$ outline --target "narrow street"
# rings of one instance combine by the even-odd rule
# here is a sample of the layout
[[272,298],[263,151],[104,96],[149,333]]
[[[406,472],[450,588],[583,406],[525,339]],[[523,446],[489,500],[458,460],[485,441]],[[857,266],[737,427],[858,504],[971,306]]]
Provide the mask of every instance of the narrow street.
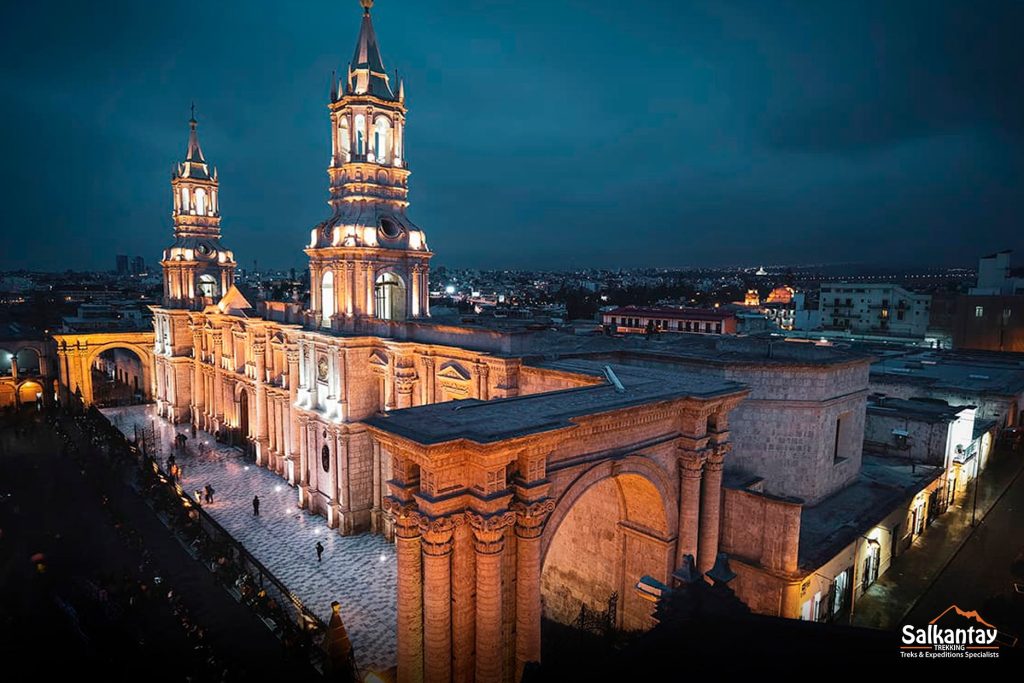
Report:
[[[968,539],[904,619],[904,623],[923,625],[953,604],[967,610],[977,610],[989,621],[1021,638],[1024,634],[1020,627],[1024,625],[1024,595],[1014,594],[1010,565],[1024,550],[1024,525],[1020,516],[1024,510],[1024,474],[1018,473],[1009,488],[977,526]],[[1015,601],[1015,611],[1009,606]]]

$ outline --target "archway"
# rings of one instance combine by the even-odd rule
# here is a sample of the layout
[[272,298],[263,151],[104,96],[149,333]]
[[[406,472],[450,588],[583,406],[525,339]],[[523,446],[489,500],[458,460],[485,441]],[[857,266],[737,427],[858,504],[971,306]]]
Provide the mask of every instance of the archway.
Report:
[[16,352],[14,359],[17,365],[18,373],[19,377],[31,375],[40,375],[40,357],[39,352],[36,348],[30,347],[24,347]]
[[396,274],[392,272],[385,272],[377,277],[374,290],[375,298],[375,317],[382,320],[405,320],[406,289],[403,280]]
[[250,436],[249,429],[250,422],[249,417],[249,394],[247,390],[242,389],[239,394],[238,401],[239,399],[238,428],[240,436],[243,442],[247,442]]
[[90,363],[92,402],[100,407],[134,405],[149,401],[148,373],[143,357],[132,348],[113,346],[94,354]]
[[593,617],[618,630],[631,631],[646,630],[652,626],[652,604],[639,596],[633,587],[645,575],[667,583],[674,546],[672,508],[663,492],[664,488],[637,471],[613,472],[610,462],[607,467],[599,467],[582,476],[563,496],[545,531],[541,586],[544,619],[575,627]]
[[17,391],[18,403],[22,408],[33,406],[37,407],[41,407],[43,398],[43,388],[41,384],[35,381],[30,380],[20,384]]
[[8,350],[0,348],[0,376],[11,376],[13,373],[13,365],[12,361],[14,358],[14,354]]

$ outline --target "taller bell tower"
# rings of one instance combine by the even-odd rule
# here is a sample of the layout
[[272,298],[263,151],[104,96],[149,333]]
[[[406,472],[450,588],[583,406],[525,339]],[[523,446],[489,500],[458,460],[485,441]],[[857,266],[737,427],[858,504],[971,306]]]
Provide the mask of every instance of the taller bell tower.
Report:
[[177,165],[172,175],[174,242],[171,247],[164,250],[161,264],[164,276],[163,305],[168,308],[180,308],[200,310],[207,304],[216,303],[233,284],[235,265],[232,252],[221,246],[219,186],[216,168],[212,169],[205,159],[199,143],[194,109],[189,122],[190,130],[185,160]]
[[332,84],[330,111],[332,149],[329,169],[331,217],[314,227],[306,252],[310,259],[311,291],[310,309],[316,325],[336,331],[354,331],[359,321],[402,321],[429,316],[428,268],[431,255],[423,231],[407,217],[409,172],[404,155],[405,101],[404,85],[399,81],[396,88],[385,71],[370,14],[373,0],[360,0],[364,11],[353,58],[344,76]]

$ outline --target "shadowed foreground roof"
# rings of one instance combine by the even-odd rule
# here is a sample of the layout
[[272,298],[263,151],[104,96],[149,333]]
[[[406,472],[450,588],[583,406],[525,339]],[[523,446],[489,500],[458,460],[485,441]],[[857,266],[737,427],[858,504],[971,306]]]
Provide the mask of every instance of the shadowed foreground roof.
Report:
[[[667,372],[614,364],[613,369],[626,389],[623,393],[607,382],[589,386],[488,401],[473,399],[446,402],[393,411],[364,421],[370,426],[424,445],[429,445],[464,439],[483,444],[569,427],[575,418],[686,397],[707,399],[745,392],[744,387],[738,383],[677,372]],[[593,375],[600,374],[603,364],[591,361],[574,360],[548,363],[541,366],[549,369]]]

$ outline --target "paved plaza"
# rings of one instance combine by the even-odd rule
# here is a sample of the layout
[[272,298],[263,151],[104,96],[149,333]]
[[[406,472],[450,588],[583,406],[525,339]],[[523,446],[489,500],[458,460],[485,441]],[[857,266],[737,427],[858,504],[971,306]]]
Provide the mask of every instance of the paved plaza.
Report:
[[[279,476],[246,461],[237,449],[215,443],[211,435],[199,431],[197,439],[188,439],[190,455],[176,455],[183,470],[182,488],[191,492],[210,484],[215,490],[214,502],[203,506],[215,519],[322,619],[329,620],[331,602],[336,599],[342,606],[342,614],[360,669],[384,670],[396,664],[397,607],[395,547],[376,534],[341,536],[328,527],[325,519],[297,508],[298,491]],[[161,459],[171,453],[174,432],[188,433],[188,425],[172,425],[157,416],[153,405],[102,410],[111,422],[129,437],[149,429],[159,438]],[[318,564],[314,547],[318,540],[325,548],[322,562]],[[253,516],[252,501],[254,495],[260,496],[260,516]],[[196,441],[206,442],[202,453],[197,452]]]

